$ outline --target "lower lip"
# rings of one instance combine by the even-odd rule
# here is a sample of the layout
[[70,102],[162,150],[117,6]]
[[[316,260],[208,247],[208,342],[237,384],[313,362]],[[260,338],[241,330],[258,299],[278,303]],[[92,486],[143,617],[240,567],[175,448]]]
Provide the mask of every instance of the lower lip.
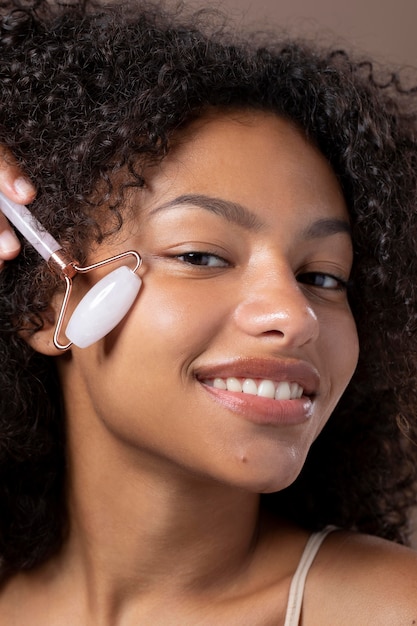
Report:
[[211,398],[218,402],[231,411],[238,414],[250,422],[261,425],[288,425],[288,426],[301,424],[307,421],[311,418],[313,406],[312,399],[305,397],[299,399],[289,400],[275,400],[241,392],[232,392],[215,388],[202,383],[203,388],[209,393]]

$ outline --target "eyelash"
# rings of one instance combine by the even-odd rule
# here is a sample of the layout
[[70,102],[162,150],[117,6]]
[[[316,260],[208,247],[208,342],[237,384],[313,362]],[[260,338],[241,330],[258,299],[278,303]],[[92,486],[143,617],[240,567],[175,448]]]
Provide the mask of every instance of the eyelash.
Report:
[[[181,260],[185,263],[196,266],[201,267],[227,267],[231,264],[227,260],[220,256],[209,252],[197,251],[192,251],[181,254],[175,256],[176,259]],[[214,259],[219,263],[209,264],[211,263],[205,264],[199,263],[194,261],[198,259],[202,260],[205,256],[208,259]]]
[[[334,291],[345,291],[348,287],[348,281],[334,275],[321,272],[307,272],[299,275],[297,277],[298,282],[315,287],[322,289]],[[320,278],[323,282],[328,279],[332,280],[336,283],[335,286],[327,287],[322,284],[317,284],[311,279]]]
[[[348,287],[348,282],[340,277],[330,274],[322,272],[305,272],[297,276],[297,281],[301,283],[322,289],[332,291],[345,291]],[[227,267],[231,265],[226,259],[216,254],[204,251],[192,251],[177,255],[174,258],[192,266],[209,268],[210,267]],[[194,262],[197,260],[201,260],[205,257],[208,259],[215,259],[217,263],[205,264]],[[335,285],[330,287],[323,284],[328,279],[334,281]],[[317,284],[314,279],[318,278],[321,280],[321,284]]]

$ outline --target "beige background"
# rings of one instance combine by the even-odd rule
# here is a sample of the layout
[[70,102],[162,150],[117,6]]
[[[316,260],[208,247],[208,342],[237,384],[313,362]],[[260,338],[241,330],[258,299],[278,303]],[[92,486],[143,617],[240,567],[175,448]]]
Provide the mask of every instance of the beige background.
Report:
[[284,27],[292,33],[311,34],[318,34],[328,40],[346,42],[348,47],[352,46],[361,53],[369,53],[380,61],[403,65],[412,65],[417,67],[417,0],[259,0],[185,0],[184,4],[197,7],[215,6],[232,14],[237,23],[254,23],[258,26],[263,27],[273,24]]

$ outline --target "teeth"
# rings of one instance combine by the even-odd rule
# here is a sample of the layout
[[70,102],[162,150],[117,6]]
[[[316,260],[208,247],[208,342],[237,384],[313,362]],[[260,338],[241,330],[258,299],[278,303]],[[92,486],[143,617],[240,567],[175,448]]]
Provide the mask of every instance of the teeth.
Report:
[[291,397],[291,390],[290,386],[288,382],[280,382],[277,386],[275,393],[275,399],[280,400],[289,400]]
[[303,394],[303,389],[296,383],[291,383],[290,388],[291,399],[292,398],[301,398]]
[[243,393],[251,394],[253,395],[257,395],[258,393],[258,388],[254,380],[252,379],[245,379],[243,383],[242,388]]
[[253,379],[248,378],[243,380],[233,377],[226,378],[228,379],[217,378],[205,381],[205,383],[218,389],[244,393],[272,399],[281,400],[300,399],[303,394],[303,388],[297,383],[293,382],[291,383],[284,381],[276,383],[274,381],[266,379],[258,383]]
[[258,396],[264,397],[273,399],[275,395],[275,384],[270,380],[262,380],[258,387]]
[[229,391],[238,392],[242,392],[242,386],[240,382],[237,378],[236,378],[231,377],[226,379],[226,384],[228,392]]

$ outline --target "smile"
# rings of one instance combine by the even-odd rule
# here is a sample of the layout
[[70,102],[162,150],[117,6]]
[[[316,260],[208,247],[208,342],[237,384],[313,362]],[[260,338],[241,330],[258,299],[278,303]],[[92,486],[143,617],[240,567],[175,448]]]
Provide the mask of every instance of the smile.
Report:
[[250,378],[238,378],[234,377],[220,378],[218,377],[213,379],[208,379],[201,381],[206,385],[213,388],[252,395],[270,399],[281,400],[292,400],[299,399],[303,396],[304,390],[298,383],[284,381],[278,382],[268,379],[257,380]]

